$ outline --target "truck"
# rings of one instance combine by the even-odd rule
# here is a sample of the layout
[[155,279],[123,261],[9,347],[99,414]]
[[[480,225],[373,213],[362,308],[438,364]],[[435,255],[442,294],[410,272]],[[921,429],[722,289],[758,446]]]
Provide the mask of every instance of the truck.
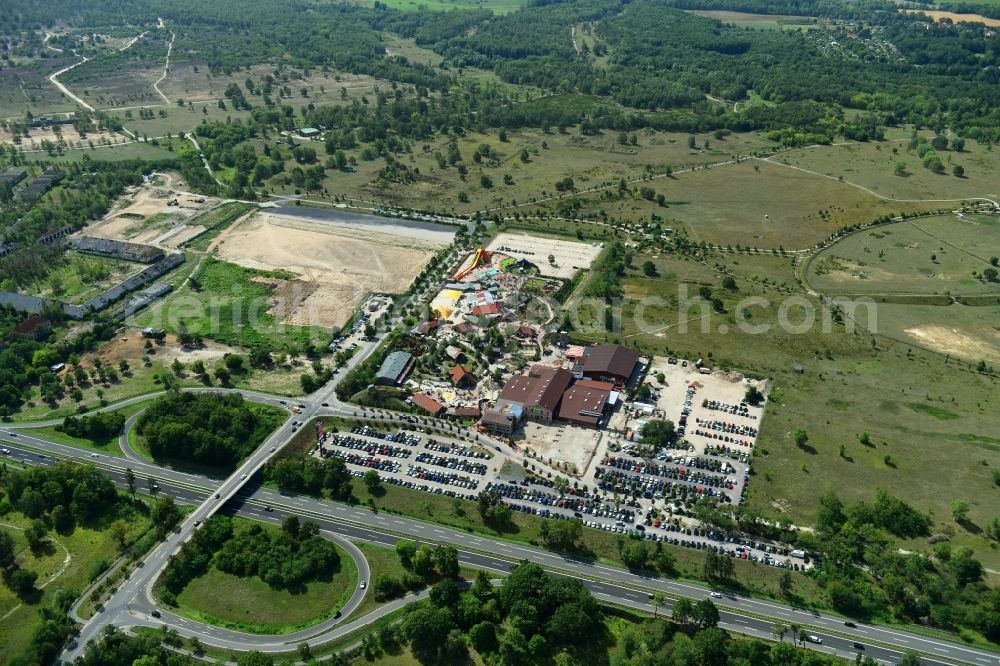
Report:
[[795,558],[804,559],[806,554],[803,550],[796,549],[791,551],[790,555]]

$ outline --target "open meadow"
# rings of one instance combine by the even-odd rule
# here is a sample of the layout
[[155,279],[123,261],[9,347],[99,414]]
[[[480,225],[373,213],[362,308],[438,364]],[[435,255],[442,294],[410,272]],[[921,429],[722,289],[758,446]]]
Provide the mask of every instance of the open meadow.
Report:
[[[985,197],[1000,201],[1000,152],[970,139],[965,140],[961,151],[951,148],[937,152],[944,165],[945,173],[936,174],[922,166],[921,159],[915,150],[909,148],[910,134],[907,129],[888,129],[886,141],[848,142],[832,146],[813,146],[785,152],[770,159],[776,162],[805,169],[860,185],[888,199],[945,199],[956,203],[966,197]],[[952,174],[954,165],[961,165],[965,171],[960,178]],[[933,138],[933,133],[926,131],[919,133],[929,140]],[[897,164],[903,167],[897,172]]]
[[[878,332],[873,336],[857,325],[851,333],[832,311],[824,314],[819,302],[798,290],[791,258],[764,254],[710,254],[704,261],[647,251],[635,257],[622,282],[624,298],[614,317],[618,330],[607,332],[599,312],[580,315],[574,337],[596,342],[619,341],[645,353],[703,360],[712,367],[771,379],[772,393],[761,426],[748,493],[748,505],[764,514],[806,525],[814,524],[820,494],[835,491],[846,503],[870,497],[874,488],[884,487],[934,518],[936,530],[953,530],[949,503],[957,498],[971,503],[970,523],[984,527],[992,518],[993,471],[1000,466],[1000,441],[994,436],[1000,425],[1000,379],[975,371],[973,357],[960,361],[946,356],[956,334],[940,337],[934,353],[906,343],[905,328],[920,325],[924,315],[910,306],[877,304]],[[933,309],[936,320],[962,326],[953,311],[956,307],[980,319],[978,336],[995,336],[996,308],[952,306]],[[989,568],[1000,569],[1000,557],[983,536],[961,529],[963,542],[973,547]],[[798,447],[791,434],[800,427],[808,433],[808,443]],[[655,264],[656,276],[651,278],[638,269],[647,259]],[[698,295],[706,287],[711,299],[720,299],[721,313]],[[721,282],[726,275],[734,277],[736,287],[726,288]],[[867,446],[858,438],[863,430],[869,433]],[[863,324],[865,306],[854,311]],[[814,325],[803,326],[814,315]]]
[[813,288],[828,295],[843,294],[909,294],[966,295],[1000,293],[1000,282],[992,282],[975,276],[990,268],[990,258],[1000,252],[1000,217],[980,215],[949,215],[909,220],[868,229],[846,236],[817,254],[809,263],[806,276]]

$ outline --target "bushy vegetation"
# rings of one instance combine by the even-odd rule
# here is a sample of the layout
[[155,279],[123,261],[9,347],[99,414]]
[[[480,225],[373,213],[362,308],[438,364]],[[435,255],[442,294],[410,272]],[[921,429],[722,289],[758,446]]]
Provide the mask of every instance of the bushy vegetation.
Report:
[[144,438],[153,457],[187,461],[216,466],[233,466],[249,454],[282,422],[279,415],[251,407],[240,394],[186,393],[172,391],[148,407],[136,424],[136,433]]
[[286,518],[282,530],[274,534],[257,523],[239,531],[234,531],[232,520],[229,516],[214,516],[195,532],[194,536],[177,555],[172,557],[160,580],[162,587],[161,596],[166,603],[176,604],[176,598],[190,581],[204,574],[213,566],[221,571],[242,577],[256,576],[275,589],[301,590],[308,582],[327,579],[338,570],[340,557],[335,545],[330,541],[320,536],[318,526],[311,522],[300,523],[296,515]]
[[71,529],[74,524],[89,524],[114,511],[120,498],[109,478],[91,465],[58,464],[52,467],[34,467],[21,471],[6,467],[2,481],[6,492],[6,501],[27,517],[33,519],[43,519],[57,530],[64,531]]
[[327,496],[333,499],[348,501],[352,499],[351,473],[341,458],[332,457],[321,460],[311,457],[279,457],[266,464],[262,471],[265,481],[274,483],[280,490],[308,494],[315,496]]
[[69,416],[65,418],[63,424],[57,428],[69,436],[84,439],[88,439],[95,442],[107,441],[117,435],[123,427],[126,420],[125,416],[117,411],[95,413],[89,416],[75,417]]
[[974,628],[993,641],[1000,641],[1000,591],[985,583],[983,567],[967,548],[953,551],[946,541],[934,546],[934,558],[918,553],[902,552],[890,536],[907,537],[929,536],[929,518],[884,491],[878,490],[872,503],[860,502],[846,508],[834,493],[823,496],[817,519],[817,533],[799,535],[800,544],[819,554],[822,564],[812,573],[826,588],[832,607],[853,617],[911,622],[926,622],[947,629]]

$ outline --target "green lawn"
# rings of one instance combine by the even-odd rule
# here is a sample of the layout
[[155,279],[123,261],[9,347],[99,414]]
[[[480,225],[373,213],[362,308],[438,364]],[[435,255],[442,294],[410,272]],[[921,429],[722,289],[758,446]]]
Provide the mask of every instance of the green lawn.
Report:
[[[48,605],[55,593],[62,589],[78,594],[96,577],[101,569],[100,563],[110,563],[118,556],[119,548],[107,531],[107,524],[90,527],[76,527],[71,534],[52,534],[69,551],[70,561],[64,572],[47,585],[39,597],[17,607],[18,603],[6,586],[0,586],[0,617],[16,608],[0,622],[0,663],[10,663],[29,646],[32,634],[40,622],[39,609]],[[38,585],[43,583],[62,568],[66,553],[62,548],[56,547],[38,559],[26,551],[18,558],[21,565],[39,574]],[[150,528],[148,519],[134,512],[122,516],[128,526],[128,538],[136,538]],[[3,517],[3,523],[26,527],[30,522],[19,513],[9,513]],[[18,530],[4,529],[15,533],[15,540],[23,545],[23,537],[17,537]],[[110,524],[112,518],[105,522]]]
[[[84,438],[77,438],[60,431],[54,426],[34,429],[30,430],[31,435],[57,442],[113,456],[124,456],[118,444],[118,438],[114,437],[97,441]],[[144,401],[123,407],[117,411],[127,417],[132,415],[148,406],[149,401]]]
[[274,288],[254,279],[291,279],[291,274],[279,271],[265,271],[246,268],[207,257],[194,278],[198,282],[196,291],[190,282],[171,296],[133,317],[135,325],[141,327],[154,325],[176,333],[187,331],[226,344],[245,347],[264,346],[278,350],[300,348],[310,341],[327,339],[331,336],[327,330],[284,325],[269,312],[268,300]]
[[357,569],[347,553],[338,548],[341,559],[340,570],[328,581],[315,581],[307,584],[305,590],[293,593],[287,590],[274,589],[255,576],[245,578],[222,572],[213,566],[206,574],[190,582],[178,596],[180,614],[209,623],[251,633],[288,633],[317,624],[327,618],[347,601],[358,585]]

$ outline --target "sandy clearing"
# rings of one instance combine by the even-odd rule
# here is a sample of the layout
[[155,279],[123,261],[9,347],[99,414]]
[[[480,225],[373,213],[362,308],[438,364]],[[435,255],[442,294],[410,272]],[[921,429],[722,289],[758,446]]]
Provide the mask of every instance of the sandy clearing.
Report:
[[[600,245],[514,233],[502,233],[495,237],[486,249],[492,251],[499,251],[518,259],[525,259],[536,265],[541,276],[565,279],[571,279],[578,270],[589,268],[602,249]],[[547,261],[550,255],[555,259],[554,264]]]
[[1000,333],[988,328],[978,328],[976,332],[982,335],[972,335],[960,329],[933,325],[926,325],[903,329],[905,333],[922,344],[941,353],[950,354],[974,361],[983,360],[995,362],[1000,362]]
[[246,267],[264,270],[285,270],[296,274],[300,279],[278,283],[270,300],[271,312],[288,324],[336,327],[347,321],[353,308],[367,292],[398,293],[406,290],[439,246],[438,244],[358,229],[352,229],[259,213],[233,228],[216,250],[220,259]]
[[979,23],[993,27],[1000,27],[1000,20],[986,17],[976,14],[962,14],[944,11],[928,10],[923,9],[919,10],[903,9],[902,12],[913,14],[922,13],[936,21],[940,21],[947,18],[956,23],[960,22]]

